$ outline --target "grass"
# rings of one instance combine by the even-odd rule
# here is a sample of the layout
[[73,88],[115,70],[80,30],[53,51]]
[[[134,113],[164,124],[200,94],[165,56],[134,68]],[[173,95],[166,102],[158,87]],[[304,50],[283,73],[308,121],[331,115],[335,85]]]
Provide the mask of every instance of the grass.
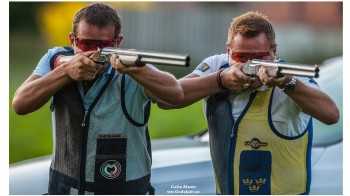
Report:
[[[35,112],[24,116],[20,116],[14,113],[10,105],[9,120],[9,148],[10,150],[9,155],[9,159],[10,163],[11,163],[35,157],[42,155],[50,154],[52,149],[51,122],[51,116],[48,104],[42,108]],[[11,93],[13,95],[13,89]]]

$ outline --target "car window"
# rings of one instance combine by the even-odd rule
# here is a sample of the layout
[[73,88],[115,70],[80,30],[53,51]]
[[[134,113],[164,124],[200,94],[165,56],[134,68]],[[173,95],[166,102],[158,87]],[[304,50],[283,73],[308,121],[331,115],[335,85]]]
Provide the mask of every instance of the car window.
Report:
[[315,119],[314,120],[314,133],[313,146],[325,146],[341,141],[343,137],[343,76],[343,57],[336,57],[326,61],[320,65],[320,77],[315,79],[319,85],[321,89],[329,95],[336,103],[339,109],[340,115],[340,119],[336,124],[330,125],[326,125],[322,123]]

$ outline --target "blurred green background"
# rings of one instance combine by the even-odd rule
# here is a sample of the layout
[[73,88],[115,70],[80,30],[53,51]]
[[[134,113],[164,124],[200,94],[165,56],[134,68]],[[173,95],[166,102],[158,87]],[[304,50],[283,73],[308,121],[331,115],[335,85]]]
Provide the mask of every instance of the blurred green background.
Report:
[[[259,11],[267,15],[275,27],[278,49],[277,53],[281,58],[297,63],[319,64],[327,58],[342,55],[343,41],[343,24],[343,2],[181,2],[107,2],[111,6],[115,7],[122,17],[122,32],[124,36],[122,47],[144,50],[183,53],[188,53],[191,57],[191,66],[186,68],[158,66],[159,69],[171,72],[178,78],[185,76],[193,70],[204,58],[216,54],[225,53],[225,44],[227,37],[227,31],[232,18],[250,10]],[[48,104],[37,111],[24,116],[20,116],[14,113],[11,105],[13,96],[16,90],[32,72],[40,59],[49,48],[60,45],[69,45],[68,35],[71,30],[71,22],[74,14],[83,6],[87,4],[83,2],[9,2],[10,13],[10,49],[10,58],[9,127],[10,163],[42,155],[50,154],[52,149],[51,122],[51,114]],[[152,139],[192,134],[204,130],[206,125],[202,110],[202,101],[183,109],[167,111],[161,110],[153,104],[149,123],[150,133]]]

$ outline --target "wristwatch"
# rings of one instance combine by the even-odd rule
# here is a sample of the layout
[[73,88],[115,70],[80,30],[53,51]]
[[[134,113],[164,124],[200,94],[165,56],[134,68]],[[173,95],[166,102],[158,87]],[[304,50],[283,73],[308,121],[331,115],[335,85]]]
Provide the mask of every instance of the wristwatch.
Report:
[[289,82],[285,84],[283,89],[281,89],[282,92],[289,93],[293,91],[294,91],[294,90],[296,86],[296,76],[293,76],[291,80],[290,82],[289,80]]

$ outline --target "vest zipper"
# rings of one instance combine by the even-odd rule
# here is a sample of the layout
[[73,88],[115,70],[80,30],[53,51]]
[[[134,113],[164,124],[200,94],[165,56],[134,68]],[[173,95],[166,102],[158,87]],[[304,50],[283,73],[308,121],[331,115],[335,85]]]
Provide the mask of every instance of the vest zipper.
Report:
[[[85,175],[86,161],[87,147],[89,127],[90,119],[89,121],[89,116],[91,112],[106,89],[113,79],[115,72],[113,68],[112,71],[107,81],[102,88],[88,109],[89,110],[85,110],[83,120],[81,124],[82,130],[82,142],[80,147],[81,149],[81,158],[79,167],[80,171],[78,183],[78,194],[81,195],[85,194]],[[81,102],[83,105],[83,101],[81,98]]]
[[[249,108],[251,104],[257,93],[257,91],[255,91],[255,92],[251,94],[248,102],[244,109],[235,122],[232,113],[232,109],[231,107],[230,112],[232,120],[232,130],[231,134],[229,152],[228,171],[228,189],[229,187],[228,193],[231,195],[235,194],[234,193],[234,163],[233,164],[234,159],[237,139],[238,126],[244,115],[245,115]],[[235,164],[239,164],[237,163],[235,163]]]
[[85,127],[86,124],[85,123],[86,117],[88,113],[88,110],[86,110],[84,114],[83,120],[81,124],[82,127]]
[[[232,130],[231,135],[229,148],[228,165],[228,194],[233,195],[234,193],[234,187],[233,183],[234,179],[233,177],[234,173],[233,174],[234,170],[233,167],[234,167],[233,163],[235,150],[235,144],[236,146],[235,139],[236,139],[235,136],[234,132],[235,130],[235,125],[234,120],[232,120]],[[233,119],[233,117],[231,118]]]
[[232,106],[229,100],[228,99],[229,105],[229,111],[231,123],[231,132],[229,142],[228,152],[227,161],[227,169],[228,171],[227,176],[228,190],[228,194],[233,195],[233,162],[234,146],[235,132],[234,134],[235,128],[235,121],[232,112]]
[[85,111],[83,121],[81,125],[82,127],[82,136],[81,151],[80,169],[80,173],[79,175],[80,177],[78,183],[79,181],[78,188],[78,194],[80,195],[84,195],[85,193],[85,175],[86,157],[86,152],[87,138],[89,126],[85,126],[90,122],[88,122],[89,120],[90,119],[86,118],[89,112],[88,111]]

